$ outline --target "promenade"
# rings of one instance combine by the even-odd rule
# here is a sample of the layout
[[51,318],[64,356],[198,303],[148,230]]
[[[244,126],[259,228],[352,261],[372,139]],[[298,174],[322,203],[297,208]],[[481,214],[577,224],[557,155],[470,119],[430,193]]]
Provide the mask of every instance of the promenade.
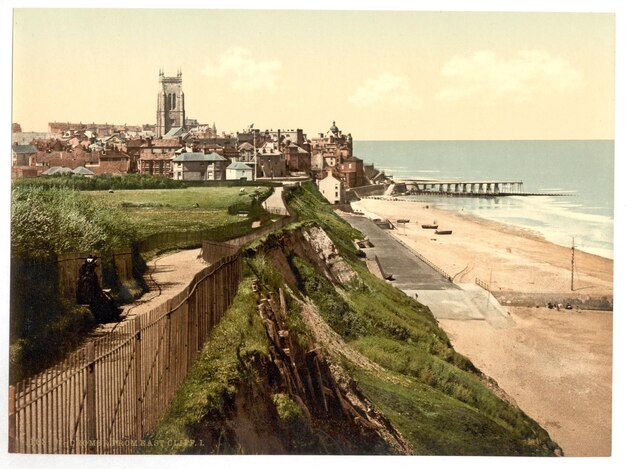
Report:
[[368,259],[376,257],[385,275],[393,275],[392,284],[428,307],[437,319],[469,320],[486,321],[492,326],[498,328],[510,327],[514,324],[507,312],[490,293],[473,284],[454,284],[450,276],[427,261],[395,236],[390,235],[389,230],[382,229],[367,217],[341,214],[344,219],[367,236],[374,247],[365,249]]

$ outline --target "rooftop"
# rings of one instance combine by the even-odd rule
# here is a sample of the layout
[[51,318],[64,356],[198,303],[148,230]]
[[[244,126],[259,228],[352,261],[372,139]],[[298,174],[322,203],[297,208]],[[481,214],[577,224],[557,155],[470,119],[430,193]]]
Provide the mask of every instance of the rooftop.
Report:
[[232,162],[227,168],[227,169],[244,170],[252,170],[252,168],[246,164],[241,162]]
[[187,152],[176,156],[172,161],[175,162],[201,161],[211,162],[218,161],[227,161],[227,159],[220,155],[214,152],[207,154],[202,153],[198,152]]
[[32,145],[24,145],[14,144],[12,147],[13,151],[17,154],[26,154],[37,153],[37,148]]

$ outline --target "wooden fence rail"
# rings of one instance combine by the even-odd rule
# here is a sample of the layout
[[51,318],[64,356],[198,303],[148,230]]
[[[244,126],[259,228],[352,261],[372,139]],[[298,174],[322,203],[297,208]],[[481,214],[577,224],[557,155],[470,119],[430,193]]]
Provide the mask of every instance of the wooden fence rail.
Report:
[[187,374],[196,355],[203,345],[208,333],[219,321],[233,300],[241,278],[241,263],[239,251],[223,257],[197,274],[185,290],[163,304],[144,314],[119,324],[111,333],[90,342],[56,366],[9,388],[9,451],[23,453],[77,453],[118,454],[132,453],[141,445],[145,434],[153,430]]

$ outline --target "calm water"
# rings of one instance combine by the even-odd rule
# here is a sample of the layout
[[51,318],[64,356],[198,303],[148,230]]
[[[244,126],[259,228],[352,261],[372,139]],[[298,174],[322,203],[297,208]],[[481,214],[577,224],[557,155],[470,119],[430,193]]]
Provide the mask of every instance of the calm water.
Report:
[[443,208],[461,210],[489,219],[519,226],[537,231],[550,241],[570,247],[573,239],[579,249],[613,259],[613,205],[614,141],[589,141],[354,141],[354,154],[399,179],[406,178],[468,180],[523,180],[525,192],[556,192],[572,194],[566,197],[509,197],[485,199],[477,198],[431,198],[431,203]]

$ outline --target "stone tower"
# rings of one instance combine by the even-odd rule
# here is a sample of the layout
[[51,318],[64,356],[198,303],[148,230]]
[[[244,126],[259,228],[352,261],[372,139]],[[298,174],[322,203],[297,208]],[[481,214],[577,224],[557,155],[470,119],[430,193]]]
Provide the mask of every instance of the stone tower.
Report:
[[160,88],[158,96],[157,109],[156,137],[161,139],[172,127],[184,127],[185,123],[185,115],[184,94],[182,90],[182,71],[178,71],[176,77],[166,77],[161,69],[159,72],[159,80]]

